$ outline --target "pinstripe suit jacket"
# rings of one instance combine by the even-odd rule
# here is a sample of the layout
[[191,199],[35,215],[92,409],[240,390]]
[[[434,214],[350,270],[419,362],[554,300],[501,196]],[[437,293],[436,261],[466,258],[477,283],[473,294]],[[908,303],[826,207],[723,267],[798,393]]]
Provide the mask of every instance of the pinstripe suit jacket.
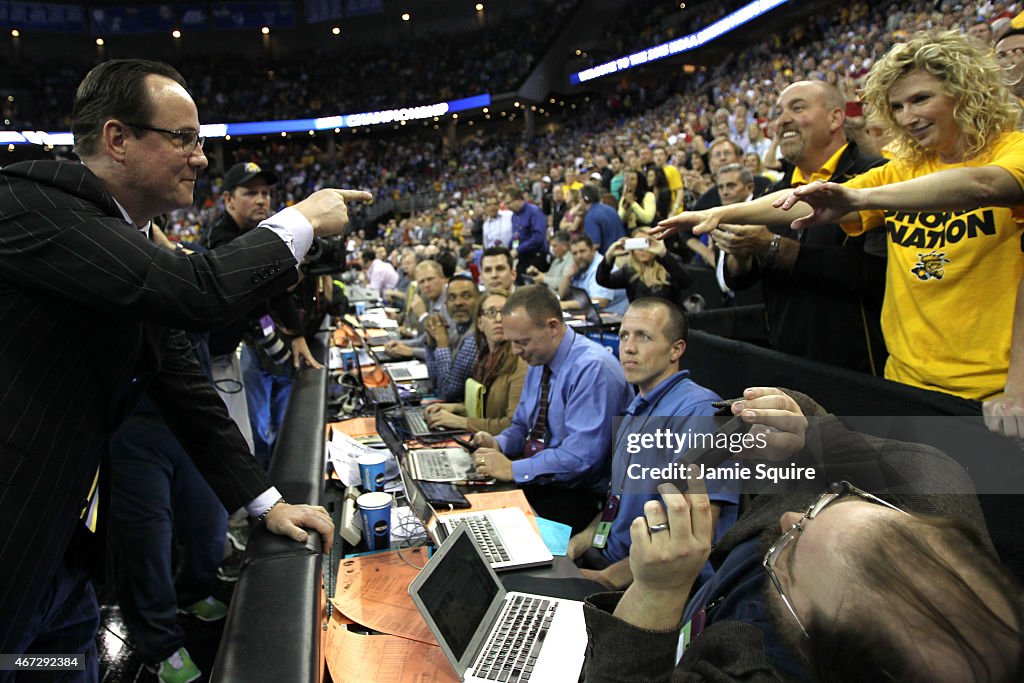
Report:
[[185,256],[156,246],[126,221],[99,179],[79,162],[43,162],[16,163],[0,171],[0,653],[13,651],[78,526],[83,503],[109,437],[146,387],[169,425],[229,510],[238,509],[270,486],[208,380],[201,373],[183,333],[171,329],[206,329],[222,324],[296,281],[295,259],[283,241],[268,229],[257,229],[210,254]]

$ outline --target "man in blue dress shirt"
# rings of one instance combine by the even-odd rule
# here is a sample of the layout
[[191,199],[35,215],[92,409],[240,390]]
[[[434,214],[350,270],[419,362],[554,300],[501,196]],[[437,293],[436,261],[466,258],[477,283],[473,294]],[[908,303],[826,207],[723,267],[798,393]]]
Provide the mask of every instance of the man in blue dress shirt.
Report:
[[545,286],[533,285],[517,289],[506,303],[502,312],[503,331],[514,352],[530,365],[512,425],[496,437],[480,431],[472,438],[479,447],[475,454],[478,472],[498,480],[518,482],[538,515],[570,525],[576,534],[590,523],[608,488],[613,417],[623,415],[634,394],[615,358],[605,348],[571,330],[564,324],[558,298]]
[[[646,461],[663,455],[655,449],[631,456],[626,447],[626,432],[649,432],[658,427],[665,427],[667,420],[647,422],[651,416],[682,417],[713,416],[718,411],[713,404],[721,400],[716,393],[691,381],[688,370],[680,370],[680,362],[686,348],[688,325],[683,311],[673,303],[660,298],[642,298],[633,302],[623,317],[620,329],[620,361],[627,381],[637,386],[639,393],[626,411],[627,420],[623,423],[615,440],[610,486],[603,511],[597,514],[585,530],[570,540],[568,556],[582,566],[583,575],[609,589],[620,590],[632,583],[632,574],[629,567],[630,525],[634,518],[642,515],[646,501],[660,499],[653,482],[649,487],[627,481],[627,471],[632,463],[655,467],[666,465],[664,461]],[[709,481],[708,485],[717,537],[731,527],[736,518],[739,496],[735,486],[723,487]],[[708,564],[705,568],[708,577],[713,572]]]
[[515,185],[508,187],[504,192],[504,199],[508,207],[513,213],[512,217],[513,241],[510,254],[516,261],[516,271],[518,276],[522,276],[531,265],[542,271],[546,271],[548,263],[547,219],[540,207],[526,200],[524,192]]

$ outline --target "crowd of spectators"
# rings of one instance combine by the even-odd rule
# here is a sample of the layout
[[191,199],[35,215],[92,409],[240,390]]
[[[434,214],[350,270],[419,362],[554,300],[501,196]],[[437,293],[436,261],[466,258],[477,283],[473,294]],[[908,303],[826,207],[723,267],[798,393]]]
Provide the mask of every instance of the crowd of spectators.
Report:
[[[354,45],[340,39],[338,48],[297,50],[281,56],[252,59],[238,54],[218,53],[173,61],[188,82],[204,122],[220,123],[317,117],[435,103],[485,93],[500,93],[517,89],[575,3],[558,0],[530,0],[525,11],[494,24],[482,23],[472,31],[413,33],[400,40],[371,45]],[[20,94],[12,101],[5,101],[0,129],[21,130],[32,129],[69,130],[70,106],[75,87],[92,63],[69,64],[66,60],[24,61],[6,66],[1,91]],[[358,64],[359,68],[340,69],[343,64]]]
[[[680,172],[687,208],[715,184],[705,149],[715,138],[728,137],[747,153],[744,162],[753,173],[779,177],[770,115],[777,95],[788,84],[802,79],[823,80],[837,84],[851,101],[856,99],[856,88],[874,60],[894,42],[925,28],[1006,24],[1016,8],[1011,2],[973,4],[880,1],[844,5],[833,18],[809,17],[795,23],[785,34],[774,34],[727,57],[715,66],[691,75],[675,70],[652,77],[641,74],[622,79],[613,93],[578,102],[558,126],[543,127],[531,141],[504,128],[479,127],[455,147],[445,144],[433,130],[409,131],[407,136],[383,138],[339,136],[333,155],[327,153],[322,138],[246,139],[224,163],[248,159],[275,169],[285,179],[276,199],[282,206],[295,202],[318,188],[332,186],[371,188],[378,200],[412,198],[411,212],[381,226],[384,234],[399,243],[439,236],[471,239],[465,226],[483,221],[483,204],[510,180],[528,189],[550,214],[551,191],[560,184],[569,207],[580,202],[577,192],[601,163],[612,163],[615,171],[603,185],[619,204],[622,180],[615,181],[622,169],[642,170],[651,165],[652,148],[663,147],[669,164]],[[177,231],[185,236],[195,231],[219,196],[218,178],[208,176],[200,181],[196,209],[173,217]],[[304,115],[300,108],[292,108],[287,116]],[[560,212],[553,228],[563,227]]]

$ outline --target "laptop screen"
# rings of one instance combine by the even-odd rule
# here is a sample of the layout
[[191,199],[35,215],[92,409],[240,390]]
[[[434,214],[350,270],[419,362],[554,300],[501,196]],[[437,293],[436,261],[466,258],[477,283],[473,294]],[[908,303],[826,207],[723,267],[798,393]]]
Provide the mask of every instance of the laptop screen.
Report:
[[475,546],[468,533],[460,533],[450,539],[453,544],[450,550],[443,556],[417,591],[418,598],[456,659],[461,661],[465,653],[499,590],[493,574]]

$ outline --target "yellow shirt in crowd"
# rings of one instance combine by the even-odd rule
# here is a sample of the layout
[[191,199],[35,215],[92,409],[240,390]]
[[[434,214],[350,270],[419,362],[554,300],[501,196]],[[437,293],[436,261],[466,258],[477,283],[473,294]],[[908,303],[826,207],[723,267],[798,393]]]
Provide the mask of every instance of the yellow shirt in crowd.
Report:
[[[984,400],[1003,393],[1008,369],[1016,295],[1024,270],[1023,244],[1024,206],[1009,208],[984,207],[972,210],[925,213],[898,211],[862,211],[861,223],[842,226],[852,236],[884,226],[888,234],[888,258],[885,295],[881,323],[890,356],[885,371],[886,378],[926,389],[942,391],[969,399]],[[946,169],[992,165],[1007,169],[1024,187],[1024,132],[1002,133],[976,158],[964,163],[945,164],[935,159],[916,166],[897,159],[851,179],[846,185],[857,189],[896,183]]]

